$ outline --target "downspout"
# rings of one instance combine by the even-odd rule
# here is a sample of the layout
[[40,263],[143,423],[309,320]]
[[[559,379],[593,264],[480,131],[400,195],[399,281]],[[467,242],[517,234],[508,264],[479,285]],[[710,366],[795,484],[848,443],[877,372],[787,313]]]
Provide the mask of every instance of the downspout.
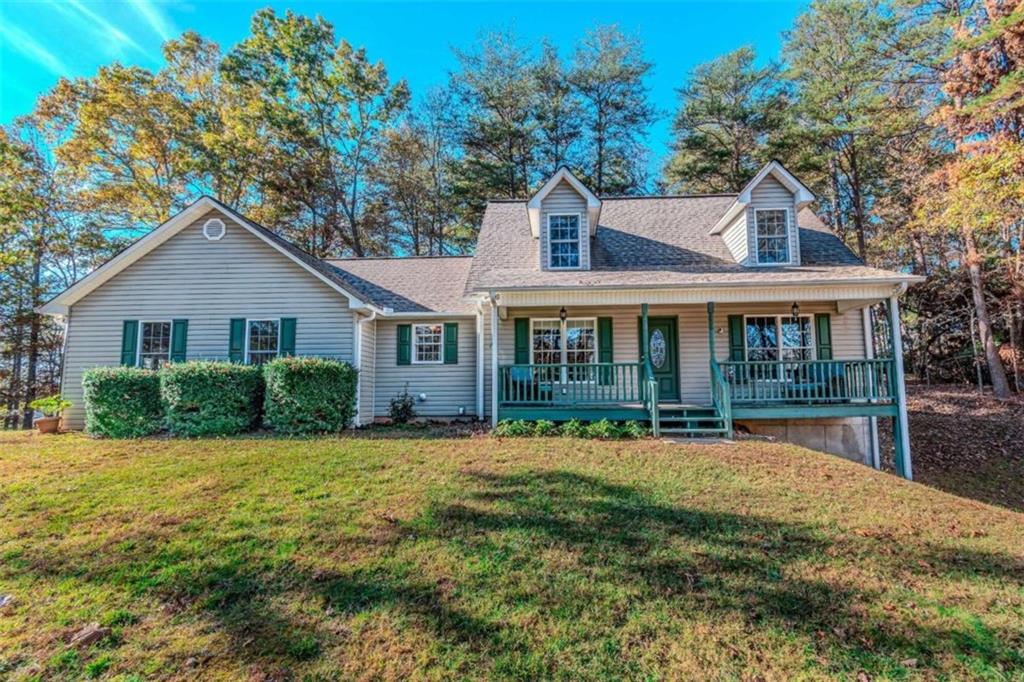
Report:
[[476,368],[476,411],[478,420],[482,421],[485,417],[484,404],[484,364],[485,360],[484,343],[485,334],[484,331],[484,313],[482,301],[478,301],[476,308],[477,357]]
[[362,420],[362,390],[363,386],[362,355],[363,346],[362,339],[362,326],[366,323],[375,321],[377,317],[377,309],[371,309],[370,315],[364,318],[359,318],[357,322],[357,332],[355,342],[355,355],[357,374],[355,425],[360,427]]
[[[871,462],[872,467],[877,470],[880,469],[880,451],[878,429],[878,418],[872,415],[869,419],[869,443]],[[875,359],[872,324],[871,323],[871,310],[868,305],[867,307],[862,308],[862,324],[866,358],[870,360]]]
[[492,427],[497,426],[498,416],[498,392],[497,388],[498,384],[498,307],[497,298],[494,292],[489,292],[488,299],[490,304],[491,332],[491,417]]

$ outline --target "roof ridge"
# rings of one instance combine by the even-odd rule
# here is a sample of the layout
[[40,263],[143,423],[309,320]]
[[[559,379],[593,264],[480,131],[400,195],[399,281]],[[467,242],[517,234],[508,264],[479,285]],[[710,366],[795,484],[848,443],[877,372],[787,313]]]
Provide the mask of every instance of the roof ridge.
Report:
[[[706,198],[735,198],[739,194],[735,192],[728,193],[708,193],[648,195],[617,195],[598,197],[602,201],[641,200],[695,199]],[[491,198],[486,201],[490,204],[524,204],[528,203],[528,199]]]
[[472,258],[474,254],[453,254],[449,255],[423,255],[401,256],[357,256],[327,257],[322,260],[329,261],[344,261],[348,262],[359,261],[384,260],[412,260],[445,259],[449,258],[453,259]]

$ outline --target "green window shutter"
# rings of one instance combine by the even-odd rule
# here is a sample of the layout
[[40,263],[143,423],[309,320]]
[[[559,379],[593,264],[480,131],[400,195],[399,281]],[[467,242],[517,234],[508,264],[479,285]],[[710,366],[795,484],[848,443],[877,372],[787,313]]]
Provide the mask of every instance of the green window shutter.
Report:
[[123,323],[121,357],[121,365],[126,366],[135,366],[137,362],[138,320],[125,320]]
[[397,365],[407,365],[411,364],[412,352],[412,329],[410,324],[401,324],[397,326]]
[[296,318],[281,318],[280,323],[280,342],[278,356],[294,356],[296,348]]
[[188,319],[177,319],[172,321],[172,335],[170,359],[173,362],[185,362],[187,353],[187,343]]
[[827,313],[819,313],[814,316],[817,351],[817,359],[822,360],[833,360],[833,356],[830,315]]
[[732,361],[744,361],[744,320],[742,315],[728,315],[729,344],[729,359]]
[[529,318],[515,318],[514,323],[514,331],[515,341],[514,345],[515,351],[515,364],[530,364]]
[[235,318],[230,320],[229,355],[229,360],[234,363],[240,363],[244,362],[245,344],[245,330],[246,324],[244,318]]
[[[597,323],[598,361],[601,363],[612,363],[614,355],[613,350],[613,321],[611,317],[598,317]],[[609,385],[614,383],[615,376],[613,368],[601,368],[599,371],[599,385]]]
[[444,323],[444,364],[458,364],[458,323]]

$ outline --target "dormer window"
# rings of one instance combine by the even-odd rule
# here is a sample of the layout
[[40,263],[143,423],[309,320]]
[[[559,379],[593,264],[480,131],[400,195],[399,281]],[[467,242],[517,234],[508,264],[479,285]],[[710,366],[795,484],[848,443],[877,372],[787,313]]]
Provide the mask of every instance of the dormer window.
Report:
[[580,267],[580,216],[576,214],[548,214],[549,268],[554,269],[571,269]]
[[789,248],[788,209],[755,209],[755,228],[756,260],[758,264],[770,265],[787,264],[791,261]]

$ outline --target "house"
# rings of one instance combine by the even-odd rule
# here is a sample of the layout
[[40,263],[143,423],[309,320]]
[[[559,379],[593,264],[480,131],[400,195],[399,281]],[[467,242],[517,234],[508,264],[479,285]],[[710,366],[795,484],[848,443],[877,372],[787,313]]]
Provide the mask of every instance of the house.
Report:
[[81,377],[85,368],[119,363],[152,367],[171,360],[214,358],[255,364],[280,354],[331,356],[353,363],[359,370],[358,425],[387,415],[390,400],[407,388],[421,416],[490,419],[636,419],[651,423],[658,432],[731,437],[737,428],[772,435],[878,466],[877,418],[894,419],[899,472],[911,476],[901,355],[874,357],[869,306],[887,301],[894,346],[899,348],[898,297],[917,277],[865,266],[810,210],[813,194],[779,162],[768,163],[739,194],[598,198],[567,169],[559,169],[530,200],[489,202],[473,257],[317,259],[208,196],[200,199],[40,308],[65,319],[67,330],[62,392],[77,405],[65,415],[68,428],[83,426]]

